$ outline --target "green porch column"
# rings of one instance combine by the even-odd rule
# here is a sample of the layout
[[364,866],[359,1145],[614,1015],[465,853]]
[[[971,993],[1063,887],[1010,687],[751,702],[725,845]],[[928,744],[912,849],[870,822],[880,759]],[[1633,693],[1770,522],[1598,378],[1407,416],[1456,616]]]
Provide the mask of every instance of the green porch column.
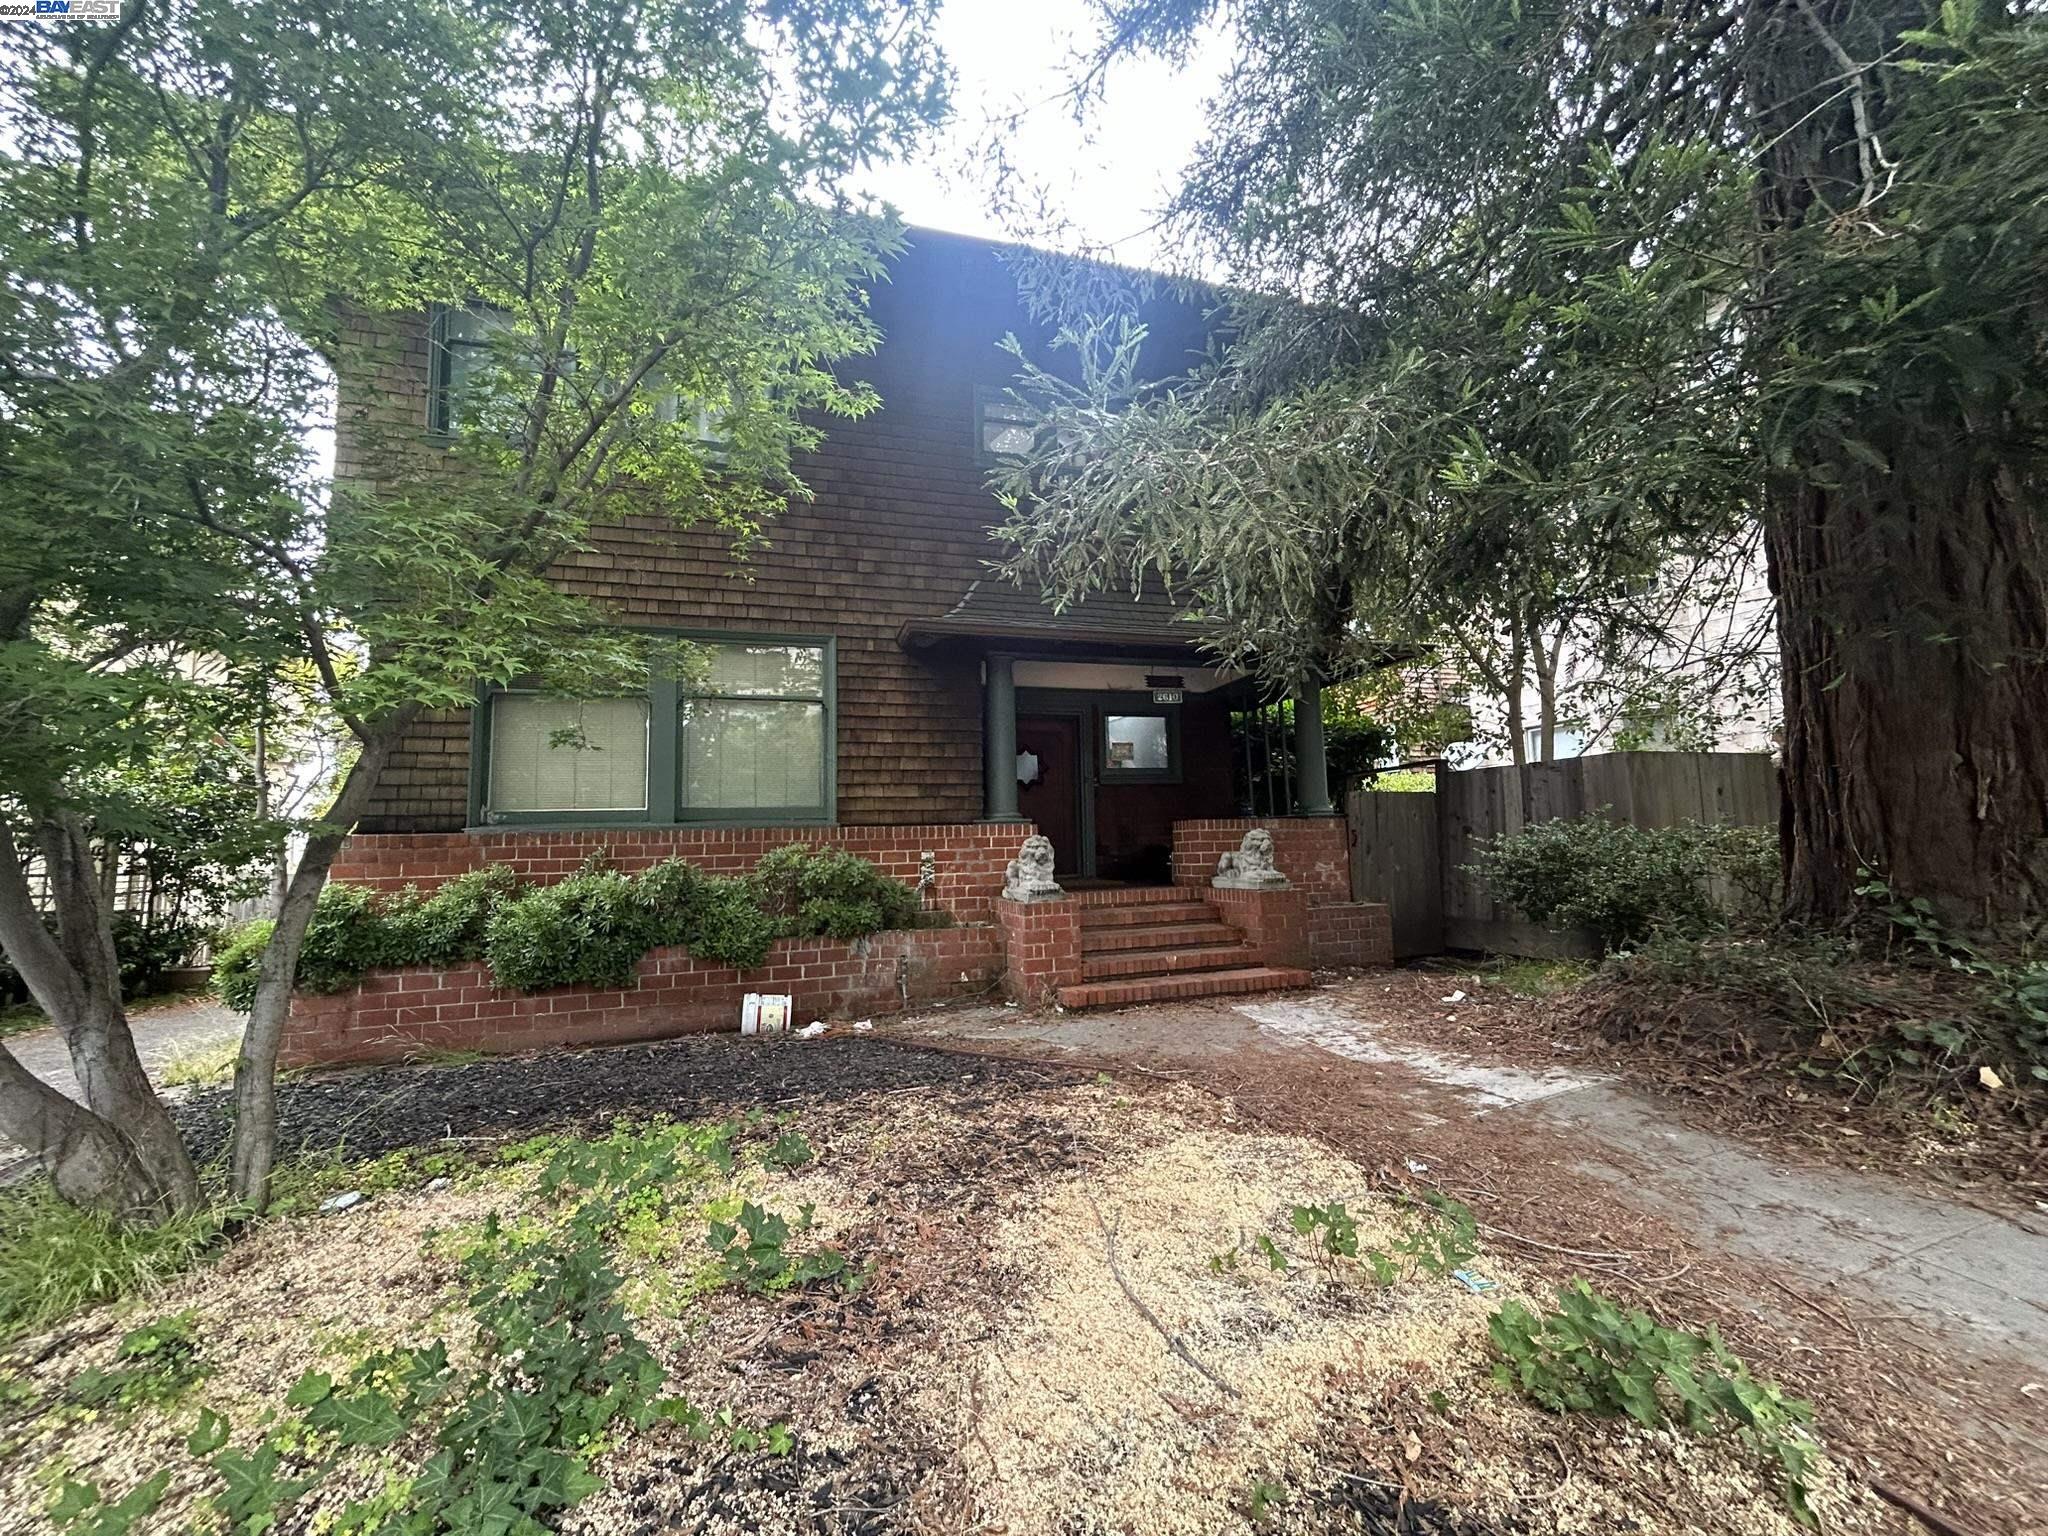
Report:
[[1018,800],[1014,658],[1004,654],[989,654],[985,661],[985,715],[984,726],[985,820],[999,822],[1019,822]]
[[1324,728],[1321,716],[1320,686],[1310,683],[1297,692],[1295,700],[1295,749],[1297,765],[1297,814],[1308,816],[1328,816],[1336,813],[1330,797]]

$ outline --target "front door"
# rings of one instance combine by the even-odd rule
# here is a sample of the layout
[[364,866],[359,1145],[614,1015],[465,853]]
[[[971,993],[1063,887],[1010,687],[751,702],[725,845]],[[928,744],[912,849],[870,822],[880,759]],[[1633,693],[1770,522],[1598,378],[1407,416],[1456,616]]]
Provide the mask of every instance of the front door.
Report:
[[1061,877],[1086,875],[1089,863],[1082,837],[1080,807],[1080,723],[1077,717],[1019,715],[1016,724],[1019,784],[1018,812],[1033,821],[1054,846],[1056,874]]

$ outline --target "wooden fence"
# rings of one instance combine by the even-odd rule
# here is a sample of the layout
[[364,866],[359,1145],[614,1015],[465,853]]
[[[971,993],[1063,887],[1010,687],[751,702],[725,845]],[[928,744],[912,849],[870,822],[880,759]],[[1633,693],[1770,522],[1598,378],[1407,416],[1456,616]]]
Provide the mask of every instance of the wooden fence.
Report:
[[1352,831],[1352,880],[1355,899],[1390,904],[1397,957],[1464,949],[1535,955],[1585,953],[1590,947],[1584,936],[1547,930],[1492,900],[1482,878],[1470,870],[1482,843],[1533,822],[1599,812],[1648,829],[1687,822],[1774,826],[1779,811],[1775,763],[1766,754],[1635,752],[1595,755],[1549,763],[1439,773],[1436,793],[1352,792],[1346,807]]

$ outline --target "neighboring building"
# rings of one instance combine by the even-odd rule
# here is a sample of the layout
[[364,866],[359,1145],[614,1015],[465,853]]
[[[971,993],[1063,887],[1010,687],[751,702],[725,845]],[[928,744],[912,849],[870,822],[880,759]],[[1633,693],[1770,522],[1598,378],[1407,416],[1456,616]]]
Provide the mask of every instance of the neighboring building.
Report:
[[[395,886],[503,859],[541,877],[566,872],[599,846],[629,867],[673,854],[716,868],[743,867],[772,845],[804,838],[847,846],[929,891],[963,923],[992,922],[1005,866],[1034,827],[1051,840],[1063,883],[1206,887],[1219,851],[1243,835],[1232,777],[1230,711],[1257,702],[1252,680],[1214,668],[1195,631],[1163,596],[1100,595],[1057,614],[1041,595],[994,580],[989,526],[1002,514],[984,479],[1014,422],[1003,405],[1015,364],[997,345],[1012,332],[1050,366],[1047,337],[1025,312],[994,244],[914,230],[910,248],[874,292],[873,313],[885,339],[875,355],[841,365],[876,386],[882,407],[859,421],[829,421],[823,445],[796,466],[813,493],[765,528],[767,545],[742,568],[715,529],[681,533],[654,517],[608,527],[558,574],[625,624],[683,634],[712,649],[710,677],[692,691],[652,677],[644,697],[581,702],[512,689],[417,724],[335,874]],[[420,318],[380,378],[344,382],[337,459],[352,474],[351,422],[431,424],[458,360],[446,342],[459,328]],[[1282,868],[1322,906],[1349,902],[1344,828],[1319,790],[1320,732],[1296,751],[1304,816],[1279,829]],[[1204,970],[1187,949],[1211,944],[1219,990],[1241,990],[1260,957],[1211,925],[1146,966],[1142,944],[1116,967],[1074,961],[1072,979],[1182,977]],[[1148,368],[1177,372],[1201,335],[1199,314],[1183,306],[1154,315]],[[1378,958],[1332,915],[1321,921],[1324,959]],[[557,745],[570,728],[601,752]]]

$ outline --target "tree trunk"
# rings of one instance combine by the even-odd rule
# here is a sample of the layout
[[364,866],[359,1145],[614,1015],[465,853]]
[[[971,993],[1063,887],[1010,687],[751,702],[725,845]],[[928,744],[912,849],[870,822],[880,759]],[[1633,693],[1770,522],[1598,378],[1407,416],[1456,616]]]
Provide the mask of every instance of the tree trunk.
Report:
[[45,815],[36,828],[58,927],[53,936],[35,905],[12,830],[0,820],[0,945],[65,1043],[85,1101],[82,1107],[38,1082],[9,1055],[0,1069],[0,1126],[38,1158],[66,1198],[132,1219],[152,1220],[200,1206],[198,1177],[176,1127],[141,1066],[124,1013],[109,917],[100,899],[98,874],[84,830],[73,816]]
[[332,805],[322,814],[286,884],[273,931],[259,965],[252,1008],[237,1061],[234,1080],[235,1124],[231,1153],[232,1188],[237,1200],[259,1211],[267,1204],[276,1150],[276,1061],[290,1007],[297,961],[308,925],[338,852],[367,808],[400,737],[419,711],[408,706],[382,722],[364,742]]
[[[1785,712],[1781,820],[1788,916],[1830,923],[1850,913],[1867,869],[1903,898],[1927,898],[1951,921],[1988,926],[2029,922],[2048,912],[2048,540],[2003,435],[2009,424],[1946,391],[1907,389],[1865,407],[1858,431],[1888,455],[1882,470],[1857,461],[1824,431],[1795,444],[1798,469],[1766,487],[1766,545],[1779,630]],[[1845,209],[1873,195],[1874,152],[1912,78],[1844,70],[1843,59],[1876,60],[1902,29],[1925,25],[1918,0],[1858,8],[1848,0],[1757,0],[1751,51],[1754,100],[1784,104],[1761,115],[1758,202],[1765,242],[1759,354],[1767,371],[1789,343],[1821,356],[1839,324],[1857,327],[1859,301],[1818,253]]]
[[[2048,912],[2048,646],[2048,561],[2037,517],[1985,485],[1945,487],[1938,466],[1902,473],[1892,498],[1804,489],[1782,491],[1770,503],[1770,557],[1780,630],[1785,714],[1781,823],[1790,914],[1830,922],[1851,912],[1865,869],[1879,875],[1902,897],[1925,897],[1953,921],[1990,927]],[[1937,627],[1935,613],[1974,608],[1967,626]]]

